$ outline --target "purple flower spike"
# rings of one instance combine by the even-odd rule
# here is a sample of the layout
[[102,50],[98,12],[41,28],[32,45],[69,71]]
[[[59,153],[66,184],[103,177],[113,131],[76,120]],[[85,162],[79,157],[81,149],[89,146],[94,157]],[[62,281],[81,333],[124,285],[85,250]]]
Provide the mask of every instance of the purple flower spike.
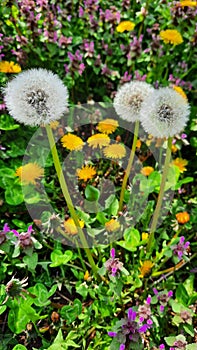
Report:
[[158,290],[155,288],[153,288],[153,291],[155,295],[158,295]]
[[160,311],[163,312],[164,310],[164,306],[162,305],[160,305]]
[[168,297],[172,297],[173,295],[173,291],[170,290],[168,293]]
[[117,333],[115,332],[110,331],[112,332],[108,332],[108,335],[111,337],[116,337],[117,335]]
[[10,228],[7,223],[6,223],[3,228],[3,232],[5,233],[10,232]]
[[19,237],[20,236],[19,232],[13,229],[12,231],[16,237]]
[[128,313],[128,318],[130,321],[134,321],[136,318],[136,312],[131,309],[133,308],[129,308]]
[[149,296],[146,301],[146,302],[149,306],[151,302],[151,296]]
[[114,260],[115,256],[115,248],[112,248],[110,252],[111,258],[113,258]]
[[123,344],[121,344],[119,350],[125,350],[125,345]]
[[139,328],[138,331],[140,333],[145,333],[147,331],[148,327],[148,326],[149,325],[145,324]]
[[165,349],[165,345],[163,344],[162,343],[159,347],[160,350],[164,350]]

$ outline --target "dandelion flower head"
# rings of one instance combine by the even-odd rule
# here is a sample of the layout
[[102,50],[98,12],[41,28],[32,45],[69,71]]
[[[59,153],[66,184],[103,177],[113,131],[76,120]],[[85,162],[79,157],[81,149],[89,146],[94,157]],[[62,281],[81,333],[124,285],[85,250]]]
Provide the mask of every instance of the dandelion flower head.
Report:
[[[74,235],[78,233],[78,230],[76,225],[75,224],[73,219],[71,218],[70,218],[65,221],[64,222],[64,226],[67,232],[68,233]],[[80,228],[83,228],[84,226],[84,221],[80,220],[79,221],[78,219]]]
[[169,43],[174,45],[178,45],[182,43],[183,41],[183,39],[181,35],[177,30],[173,29],[166,29],[168,30],[164,30],[160,32],[160,36],[163,41],[168,44]]
[[120,228],[120,224],[117,220],[113,219],[111,219],[111,220],[105,223],[105,227],[108,232],[113,232],[119,229]]
[[185,159],[180,158],[176,158],[172,163],[174,165],[178,167],[180,172],[181,173],[182,173],[187,170],[186,167],[188,163],[189,162]]
[[106,119],[104,120],[99,122],[97,128],[100,132],[106,134],[110,134],[114,132],[117,128],[119,125],[117,121],[113,119]]
[[110,139],[108,135],[102,133],[100,134],[96,134],[88,138],[87,142],[89,145],[89,146],[93,148],[93,149],[99,147],[101,150],[101,148],[106,146],[109,145],[110,141]]
[[136,24],[130,21],[123,21],[121,22],[120,22],[118,26],[116,28],[117,32],[123,33],[125,31],[132,31],[134,29],[135,25]]
[[29,163],[22,166],[18,167],[15,174],[19,177],[22,183],[27,184],[36,184],[36,180],[43,176],[44,174],[44,169],[39,166],[38,164],[34,163]]
[[0,64],[0,72],[5,73],[19,73],[21,72],[21,68],[20,65],[16,64],[15,62],[1,61]]
[[58,119],[67,111],[68,101],[68,91],[59,77],[52,72],[45,69],[40,68],[38,69],[32,69],[24,71],[18,75],[12,80],[8,82],[7,86],[3,90],[5,97],[5,102],[11,116],[19,122],[32,126],[43,124],[47,124]]
[[126,151],[125,147],[121,144],[112,144],[104,148],[103,152],[105,156],[106,157],[112,159],[121,159],[126,156]]
[[162,138],[172,136],[180,132],[185,126],[188,120],[190,110],[189,105],[185,99],[177,92],[173,88],[166,87],[155,91],[154,95],[147,98],[142,105],[141,114],[141,122],[146,132],[152,135],[157,138]]
[[182,0],[184,1],[180,1],[180,3],[179,3],[181,7],[186,7],[184,6],[192,7],[196,7],[197,5],[197,1],[192,1]]
[[140,112],[142,103],[146,97],[147,98],[154,91],[153,87],[147,83],[142,81],[131,81],[131,82],[124,84],[118,91],[115,97],[114,102],[113,104],[117,114],[123,119],[130,122],[135,122],[135,121],[140,119]]
[[68,133],[61,138],[62,146],[66,148],[71,151],[77,150],[81,150],[84,144],[83,140],[79,137],[75,135]]
[[154,170],[154,168],[150,166],[145,166],[147,167],[144,167],[141,169],[141,173],[145,176],[149,176]]
[[187,96],[183,90],[180,86],[173,85],[173,89],[178,92],[181,96],[187,100]]
[[144,262],[140,262],[141,267],[140,268],[140,273],[142,273],[138,276],[142,278],[150,273],[152,268],[154,264],[149,260],[145,260]]
[[96,171],[94,167],[90,165],[84,165],[82,168],[77,170],[77,175],[79,179],[80,180],[84,180],[85,182],[89,180],[90,179],[91,179],[96,175]]

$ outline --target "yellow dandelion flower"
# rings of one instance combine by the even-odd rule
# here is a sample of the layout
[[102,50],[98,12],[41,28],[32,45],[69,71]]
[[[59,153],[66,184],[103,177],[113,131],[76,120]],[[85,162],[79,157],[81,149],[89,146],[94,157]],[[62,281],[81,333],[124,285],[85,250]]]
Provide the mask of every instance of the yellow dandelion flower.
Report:
[[23,182],[25,184],[36,184],[36,181],[34,180],[38,179],[44,175],[44,169],[39,166],[38,164],[34,163],[29,163],[22,166],[20,166],[20,167],[16,169],[16,171],[15,175],[19,177],[22,183]]
[[[75,224],[73,219],[71,218],[67,219],[65,222],[64,220],[64,225],[65,229],[67,232],[68,233],[74,235],[78,233],[78,230],[76,225]],[[80,220],[79,219],[79,224],[82,229],[84,226],[84,221]]]
[[197,1],[192,1],[182,0],[184,1],[180,1],[180,3],[179,3],[181,7],[186,7],[184,6],[192,7],[196,7],[197,5]]
[[83,141],[81,138],[75,135],[69,133],[65,135],[61,138],[61,140],[63,147],[64,147],[71,151],[76,150],[81,150],[83,146],[84,142]]
[[100,121],[98,124],[97,129],[102,133],[106,134],[110,134],[114,132],[117,128],[119,125],[117,121],[113,119],[105,119],[107,120]]
[[178,150],[177,146],[173,144],[172,145],[171,149],[172,153],[176,153]]
[[108,232],[113,232],[119,229],[120,228],[120,224],[117,220],[113,219],[111,219],[111,220],[105,223],[105,227]]
[[87,281],[88,280],[90,275],[88,270],[87,269],[84,275],[84,280]]
[[148,233],[144,232],[142,232],[142,240],[147,240],[149,235]]
[[171,163],[174,165],[178,167],[180,172],[181,173],[182,173],[187,170],[185,166],[187,166],[188,162],[186,159],[178,158],[177,158]]
[[126,150],[124,146],[121,144],[114,144],[107,146],[103,151],[104,155],[108,158],[115,159],[119,159],[123,158],[126,154]]
[[59,125],[59,122],[57,121],[53,121],[50,123],[50,127],[54,130],[56,130]]
[[179,223],[183,224],[187,223],[190,219],[190,217],[189,213],[185,211],[186,212],[180,212],[176,214],[176,218],[178,222]]
[[86,181],[93,178],[96,174],[96,171],[94,167],[87,165],[85,167],[84,165],[81,169],[77,169],[77,175],[79,179],[79,180],[83,180]]
[[17,64],[11,61],[12,62],[5,61],[1,61],[0,64],[0,72],[5,73],[17,73],[21,72],[21,68],[20,65]]
[[166,43],[169,43],[174,45],[178,45],[182,43],[183,41],[183,39],[180,33],[176,30],[166,29],[168,30],[164,30],[160,32],[160,36],[162,40]]
[[173,89],[177,92],[186,100],[187,100],[187,96],[183,90],[180,86],[173,85]]
[[154,170],[154,168],[150,166],[145,166],[147,167],[144,167],[141,169],[141,173],[145,176],[149,176]]
[[132,31],[134,29],[135,25],[136,24],[130,21],[123,21],[121,22],[120,22],[118,26],[116,28],[117,32],[120,32],[121,33],[125,31]]
[[110,142],[110,138],[106,134],[102,134],[102,133],[100,134],[96,134],[88,138],[87,143],[88,143],[90,147],[95,148],[99,147],[101,149],[103,147],[104,147],[108,146]]
[[150,273],[152,268],[154,264],[149,260],[146,260],[143,262],[140,261],[140,263],[141,267],[139,268],[140,272],[140,273],[139,277],[143,278],[144,277]]
[[141,146],[141,141],[138,139],[136,143],[136,148],[140,148]]

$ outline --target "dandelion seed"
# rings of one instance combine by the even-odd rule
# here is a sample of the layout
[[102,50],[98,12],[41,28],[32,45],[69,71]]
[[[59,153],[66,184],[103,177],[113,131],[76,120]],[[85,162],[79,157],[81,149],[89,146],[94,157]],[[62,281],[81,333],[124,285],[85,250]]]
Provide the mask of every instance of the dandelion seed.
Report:
[[75,135],[68,133],[69,134],[65,135],[61,138],[62,146],[66,148],[71,151],[77,150],[81,150],[84,144],[83,140],[79,137]]
[[120,228],[120,224],[117,220],[113,219],[111,219],[111,220],[105,223],[105,227],[108,232],[113,232],[119,229]]
[[24,71],[8,83],[6,88],[2,89],[5,96],[5,102],[11,116],[19,122],[32,126],[49,123],[60,118],[67,110],[68,102],[68,91],[58,76],[47,70],[39,68],[40,69],[32,69]]
[[121,159],[126,156],[126,151],[125,147],[121,144],[114,144],[110,145],[104,148],[103,152],[105,156],[105,157],[113,159]]
[[178,167],[180,172],[181,173],[182,173],[187,170],[186,167],[188,163],[189,162],[185,159],[180,158],[176,158],[172,163],[174,165]]
[[80,180],[84,180],[85,182],[89,180],[90,179],[91,179],[96,175],[96,171],[94,167],[92,166],[87,165],[85,166],[84,166],[80,169],[77,170],[77,175],[79,179]]
[[160,138],[166,137],[173,136],[181,131],[185,126],[188,120],[190,110],[189,105],[185,99],[177,92],[173,88],[166,87],[155,91],[153,95],[148,97],[142,104],[141,115],[141,121],[142,125],[147,132],[155,137]]
[[0,64],[0,72],[5,73],[19,73],[21,72],[21,68],[20,65],[17,64],[11,61],[12,62],[5,61],[1,61]]
[[26,184],[24,185],[31,184],[36,184],[36,180],[39,179],[44,176],[44,169],[39,166],[38,164],[34,163],[29,163],[16,169],[16,171],[15,175],[19,177],[22,183]]
[[113,119],[106,119],[104,120],[99,122],[97,128],[100,132],[106,134],[110,134],[114,132],[117,128],[119,125],[117,121]]
[[93,149],[99,147],[101,149],[103,147],[108,146],[110,142],[110,137],[105,134],[96,134],[88,138],[87,142],[89,145],[89,146],[93,148]]
[[122,21],[116,28],[117,32],[123,33],[125,31],[132,31],[134,29],[135,25],[136,24],[130,21]]
[[[70,218],[65,221],[64,222],[64,226],[67,232],[68,233],[74,235],[78,233],[78,230],[76,225],[75,224],[73,219],[71,218]],[[85,221],[79,220],[78,219],[80,228],[83,228],[85,223],[83,222]]]
[[154,90],[151,86],[145,82],[139,81],[131,81],[131,82],[124,84],[118,91],[115,97],[113,105],[117,113],[121,118],[130,122],[135,122],[135,121],[140,119],[140,112],[142,104],[142,103],[146,97],[147,98]]
[[160,34],[161,39],[166,43],[168,43],[172,44],[177,45],[181,44],[183,41],[183,39],[180,33],[176,30],[166,29],[168,30],[161,31]]

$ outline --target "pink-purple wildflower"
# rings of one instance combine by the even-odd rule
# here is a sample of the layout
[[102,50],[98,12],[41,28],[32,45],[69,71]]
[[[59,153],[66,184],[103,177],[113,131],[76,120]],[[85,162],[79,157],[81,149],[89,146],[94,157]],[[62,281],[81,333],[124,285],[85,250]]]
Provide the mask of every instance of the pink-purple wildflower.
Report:
[[10,228],[6,222],[3,227],[3,229],[4,230],[0,231],[0,245],[5,242],[7,237],[6,236],[7,233],[10,232]]
[[34,231],[32,227],[32,225],[31,224],[28,228],[27,232],[25,232],[19,233],[18,231],[14,230],[11,231],[15,234],[14,235],[18,238],[18,240],[17,244],[23,249],[27,248],[31,246],[32,246],[33,242],[31,236],[31,235]]
[[173,254],[177,256],[180,261],[184,255],[187,255],[187,250],[190,244],[190,242],[188,241],[185,243],[184,244],[185,238],[184,236],[181,236],[178,244],[171,247],[171,248],[173,252]]
[[111,258],[109,259],[105,262],[105,266],[107,270],[111,276],[116,277],[119,273],[121,270],[123,266],[123,263],[118,260],[120,259],[116,258],[115,257],[115,250],[113,247],[110,252]]

